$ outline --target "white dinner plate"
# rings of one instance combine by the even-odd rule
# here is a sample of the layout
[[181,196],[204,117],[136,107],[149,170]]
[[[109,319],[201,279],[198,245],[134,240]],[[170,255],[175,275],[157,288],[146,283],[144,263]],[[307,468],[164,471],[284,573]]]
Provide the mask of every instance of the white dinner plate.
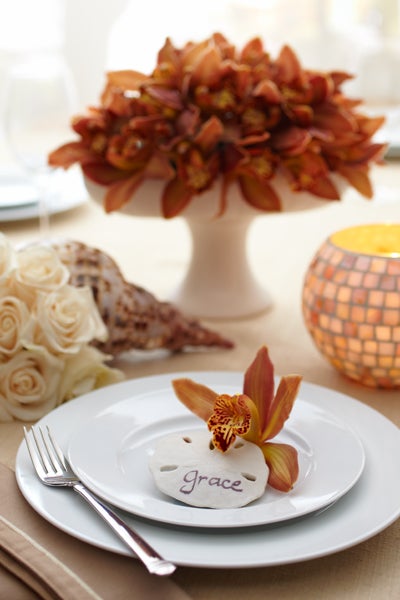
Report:
[[[15,170],[0,170],[0,222],[18,221],[39,217],[39,201],[37,192],[33,184],[28,180],[26,176]],[[87,201],[88,195],[82,179],[81,172],[74,167],[67,171],[60,170],[53,175],[53,184],[54,194],[48,199],[48,214],[55,214],[71,210]]]
[[3,174],[0,170],[0,210],[9,209],[14,209],[31,205],[37,203],[37,195],[36,191],[26,178],[17,173],[11,172],[4,172]]
[[[393,523],[400,516],[400,480],[399,476],[400,433],[397,427],[378,412],[347,396],[319,386],[302,382],[299,398],[337,415],[358,434],[364,447],[366,459],[365,466],[358,483],[330,508],[279,524],[237,529],[214,529],[173,526],[140,518],[121,511],[127,522],[134,527],[165,557],[179,565],[200,567],[223,568],[260,567],[298,562],[331,554],[353,546],[375,535]],[[50,488],[41,484],[35,475],[24,442],[17,453],[16,474],[19,488],[32,507],[53,525],[79,539],[105,549],[125,555],[129,554],[123,543],[118,539],[76,494],[69,490]],[[226,372],[169,374],[127,381],[95,391],[60,406],[39,421],[38,425],[49,425],[65,451],[72,432],[86,421],[90,423],[98,413],[119,402],[149,392],[168,389],[173,378],[186,377],[205,382],[210,388],[227,386],[241,389],[243,374]]]
[[[299,460],[299,477],[292,491],[285,493],[279,492],[268,486],[263,496],[246,507],[214,510],[189,506],[166,495],[157,489],[148,465],[158,440],[172,433],[190,434],[194,430],[207,430],[206,424],[192,413],[177,399],[170,381],[169,386],[161,389],[157,386],[151,391],[146,390],[113,404],[82,426],[72,435],[69,445],[69,458],[75,472],[90,489],[110,503],[138,516],[177,525],[204,527],[239,527],[270,524],[305,515],[335,502],[356,483],[364,466],[364,451],[358,436],[331,412],[305,400],[298,399],[283,430],[273,441],[291,444],[297,449]],[[214,389],[218,392],[235,395],[240,389],[225,384]]]

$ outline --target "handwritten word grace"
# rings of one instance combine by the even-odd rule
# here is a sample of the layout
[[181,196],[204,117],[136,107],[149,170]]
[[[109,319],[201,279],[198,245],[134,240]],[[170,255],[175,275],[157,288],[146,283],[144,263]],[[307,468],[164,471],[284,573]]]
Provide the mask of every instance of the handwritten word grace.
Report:
[[164,494],[191,506],[213,508],[237,508],[248,504],[261,496],[265,492],[269,471],[261,451],[255,444],[239,439],[235,443],[227,452],[222,453],[213,446],[210,432],[205,429],[182,433],[174,433],[162,438],[156,443],[149,461],[149,465],[156,487]]

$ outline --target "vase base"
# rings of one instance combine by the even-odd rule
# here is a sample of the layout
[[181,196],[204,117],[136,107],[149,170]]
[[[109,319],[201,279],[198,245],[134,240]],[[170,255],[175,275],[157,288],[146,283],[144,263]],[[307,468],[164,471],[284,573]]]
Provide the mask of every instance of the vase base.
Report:
[[171,296],[171,301],[183,312],[187,315],[191,315],[196,318],[203,319],[228,320],[250,318],[265,312],[271,308],[273,303],[270,294],[255,282],[251,288],[244,293],[242,289],[237,295],[230,290],[214,290],[194,289],[183,282]]

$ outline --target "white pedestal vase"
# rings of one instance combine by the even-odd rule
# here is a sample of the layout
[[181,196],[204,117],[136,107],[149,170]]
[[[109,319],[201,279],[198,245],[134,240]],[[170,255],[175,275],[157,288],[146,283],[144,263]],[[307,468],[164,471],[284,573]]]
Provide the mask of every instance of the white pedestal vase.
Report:
[[[244,201],[237,186],[233,184],[229,190],[227,209],[222,216],[218,217],[220,190],[218,186],[194,198],[180,216],[186,221],[191,235],[192,250],[187,271],[177,290],[169,296],[172,302],[187,314],[202,318],[230,319],[248,317],[266,310],[272,303],[271,297],[254,275],[247,255],[247,238],[250,225],[255,217],[268,214],[253,208]],[[136,193],[132,200],[121,209],[119,213],[135,217],[161,217],[161,190],[166,183],[154,180],[146,182]],[[283,212],[308,209],[320,207],[330,204],[307,193],[292,193],[284,182],[276,183],[274,179],[274,186],[281,198]],[[89,194],[93,199],[102,204],[106,189],[85,179]]]

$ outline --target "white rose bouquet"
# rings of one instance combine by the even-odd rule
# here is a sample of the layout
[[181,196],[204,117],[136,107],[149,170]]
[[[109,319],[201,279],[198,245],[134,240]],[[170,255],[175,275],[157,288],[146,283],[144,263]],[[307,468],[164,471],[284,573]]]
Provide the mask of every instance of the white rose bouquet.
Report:
[[90,345],[93,340],[105,341],[108,334],[89,288],[77,288],[68,284],[69,272],[52,247],[35,245],[16,251],[5,236],[0,233],[0,421],[10,421],[16,419],[27,421],[36,420],[63,402],[79,395],[123,379],[123,373],[104,364],[111,358]]

